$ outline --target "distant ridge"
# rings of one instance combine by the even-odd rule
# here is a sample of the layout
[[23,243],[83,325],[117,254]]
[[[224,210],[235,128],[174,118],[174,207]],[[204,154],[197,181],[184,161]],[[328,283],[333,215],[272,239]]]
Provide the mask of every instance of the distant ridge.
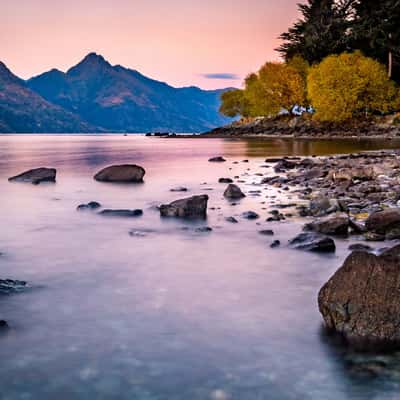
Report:
[[39,133],[43,132],[56,133],[89,132],[100,129],[82,120],[79,116],[47,101],[42,97],[30,89],[25,82],[16,76],[8,69],[4,63],[0,62],[0,133]]
[[[203,132],[228,123],[232,120],[219,114],[220,96],[224,90],[203,90],[196,87],[176,88],[162,82],[146,77],[139,72],[119,65],[113,66],[100,55],[95,53],[90,53],[80,62],[65,73],[56,69],[51,70],[26,81],[26,87],[39,95],[49,103],[56,105],[78,117],[87,126],[93,127],[94,131],[125,132],[169,131],[180,132]],[[0,130],[2,130],[2,120],[0,115]]]

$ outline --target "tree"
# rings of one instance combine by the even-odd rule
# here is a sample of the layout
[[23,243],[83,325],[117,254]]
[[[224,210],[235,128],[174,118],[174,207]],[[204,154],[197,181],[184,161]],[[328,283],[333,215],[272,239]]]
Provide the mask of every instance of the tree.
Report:
[[249,102],[246,98],[243,90],[238,89],[236,90],[232,90],[224,92],[221,96],[221,101],[220,112],[226,116],[231,117],[241,116],[246,117],[250,116]]
[[308,76],[308,90],[309,98],[316,111],[315,118],[321,121],[338,122],[344,122],[365,113],[375,112],[379,111],[383,113],[391,111],[395,108],[398,95],[398,90],[394,82],[389,79],[385,66],[370,58],[363,56],[361,52],[345,53],[338,56],[334,55],[329,56],[318,65],[312,67]]
[[308,0],[307,4],[298,4],[299,10],[302,16],[287,32],[283,33],[280,37],[284,42],[277,50],[287,62],[296,55],[299,55],[311,64],[319,62],[327,56],[331,54],[338,54],[344,51],[348,50],[348,35],[354,11],[355,0]]
[[400,79],[400,0],[359,0],[355,7],[356,16],[352,27],[351,46],[355,49],[360,49],[365,54],[378,60],[387,66],[389,77],[393,77],[399,81]]

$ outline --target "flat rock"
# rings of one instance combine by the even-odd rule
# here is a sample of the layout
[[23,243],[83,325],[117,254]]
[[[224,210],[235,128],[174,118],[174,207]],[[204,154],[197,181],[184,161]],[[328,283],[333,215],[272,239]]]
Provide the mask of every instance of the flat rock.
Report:
[[234,184],[229,184],[224,193],[224,197],[228,199],[233,199],[235,200],[244,198],[246,196],[238,186]]
[[98,213],[99,215],[107,217],[138,217],[143,215],[143,211],[139,209],[132,210],[124,209],[113,210],[111,209],[105,209]]
[[160,215],[163,217],[194,218],[205,219],[207,216],[207,206],[209,197],[206,195],[199,195],[183,199],[178,200],[173,202],[169,204],[164,204],[160,206]]
[[316,233],[312,232],[302,233],[297,236],[289,242],[291,246],[295,249],[308,251],[315,252],[328,253],[335,252],[336,248],[335,242],[329,237]]
[[35,184],[39,184],[43,182],[56,182],[56,175],[57,171],[53,168],[38,168],[36,169],[32,169],[15,176],[8,179],[11,182],[25,182]]
[[143,178],[145,174],[145,170],[140,166],[132,164],[128,164],[124,165],[115,165],[107,167],[102,170],[95,175],[94,178],[97,181],[104,182],[127,183],[139,183],[143,182]]
[[357,349],[374,351],[389,348],[400,348],[400,249],[399,245],[377,256],[371,253],[357,251],[352,253],[346,260],[343,265],[323,287],[319,293],[318,299],[319,307],[327,328],[343,335],[348,342]]

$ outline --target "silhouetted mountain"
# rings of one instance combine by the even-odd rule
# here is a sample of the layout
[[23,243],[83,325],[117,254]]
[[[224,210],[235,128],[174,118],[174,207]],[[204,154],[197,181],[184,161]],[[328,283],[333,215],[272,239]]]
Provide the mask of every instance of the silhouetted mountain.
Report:
[[31,79],[27,83],[30,88],[49,101],[77,114],[83,119],[94,125],[102,127],[109,131],[139,132],[154,131],[200,132],[225,124],[230,121],[218,113],[222,90],[208,91],[194,87],[180,88],[175,88],[167,84],[145,77],[137,71],[128,69],[118,65],[113,67],[101,56],[91,52],[78,64],[65,73],[57,70],[52,70]]
[[33,132],[39,133],[44,132],[54,133],[89,132],[95,128],[84,122],[79,117],[68,111],[47,101],[28,87],[25,82],[11,73],[11,71],[0,61],[0,132],[4,133],[13,132],[24,132],[28,133]]

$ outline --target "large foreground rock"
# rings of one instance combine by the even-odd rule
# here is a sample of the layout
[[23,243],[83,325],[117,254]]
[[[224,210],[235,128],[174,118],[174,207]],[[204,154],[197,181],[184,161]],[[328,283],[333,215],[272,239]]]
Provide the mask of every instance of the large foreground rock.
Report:
[[165,204],[160,206],[160,213],[162,217],[169,217],[192,218],[198,218],[205,219],[207,215],[207,206],[209,197],[206,195],[199,195],[175,201],[169,204]]
[[42,182],[56,182],[56,169],[52,168],[38,168],[36,169],[32,169],[15,176],[8,179],[11,182],[26,182],[34,184],[39,184]]
[[381,234],[385,234],[396,228],[400,228],[400,208],[392,208],[391,209],[387,209],[383,211],[376,212],[370,215],[366,221],[366,228],[370,231],[375,232]]
[[337,214],[322,218],[314,221],[305,225],[304,228],[305,231],[312,231],[317,232],[322,234],[340,236],[347,236],[349,231],[349,225],[350,221],[348,215],[344,213],[337,213]]
[[145,170],[141,166],[135,165],[116,165],[107,167],[102,170],[95,175],[94,179],[101,182],[129,183],[139,183],[143,182],[143,178],[145,174]]
[[335,242],[330,238],[324,235],[316,233],[311,232],[309,233],[302,233],[297,236],[289,242],[291,246],[295,249],[323,253],[328,253],[335,252],[336,248]]
[[379,256],[370,253],[357,251],[352,253],[346,260],[343,265],[323,287],[318,295],[319,308],[328,328],[343,335],[351,345],[361,350],[378,350],[395,347],[400,349],[400,246],[396,246]]
[[229,184],[224,193],[224,197],[228,199],[233,199],[231,200],[237,199],[241,199],[245,197],[247,197],[246,196],[238,186],[234,184]]

